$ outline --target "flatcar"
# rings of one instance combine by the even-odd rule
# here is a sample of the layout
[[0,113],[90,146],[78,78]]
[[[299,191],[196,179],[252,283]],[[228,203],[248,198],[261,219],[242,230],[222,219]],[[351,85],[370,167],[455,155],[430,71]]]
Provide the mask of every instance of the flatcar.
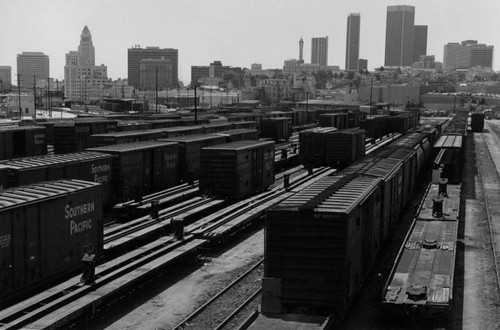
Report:
[[383,296],[383,304],[392,311],[403,313],[418,312],[431,315],[451,309],[453,297],[453,285],[460,200],[460,185],[433,184],[431,183],[409,232],[399,252],[395,263],[384,289]]

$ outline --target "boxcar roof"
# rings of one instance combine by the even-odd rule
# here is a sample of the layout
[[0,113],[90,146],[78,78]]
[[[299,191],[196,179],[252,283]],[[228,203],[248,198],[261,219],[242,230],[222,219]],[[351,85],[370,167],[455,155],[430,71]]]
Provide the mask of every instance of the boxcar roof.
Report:
[[177,145],[177,142],[157,141],[143,141],[141,142],[137,142],[122,144],[113,145],[98,147],[90,148],[86,149],[87,151],[118,152],[124,152],[148,149],[173,145]]
[[0,190],[0,211],[30,203],[48,199],[86,189],[101,185],[99,183],[77,180],[60,180],[58,181],[52,181],[34,184],[18,187]]

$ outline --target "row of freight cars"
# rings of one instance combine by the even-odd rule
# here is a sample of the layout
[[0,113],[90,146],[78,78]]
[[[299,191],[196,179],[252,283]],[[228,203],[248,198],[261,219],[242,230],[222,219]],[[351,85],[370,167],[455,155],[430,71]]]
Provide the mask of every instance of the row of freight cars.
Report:
[[[131,120],[123,121],[97,117],[83,118],[77,118],[73,120],[61,120],[20,123],[28,126],[8,126],[0,128],[0,159],[8,159],[20,157],[47,154],[47,145],[53,145],[54,153],[80,152],[89,147],[100,146],[109,143],[124,143],[197,134],[206,134],[235,129],[259,129],[261,138],[270,138],[277,142],[286,141],[291,137],[297,111],[273,111],[258,115],[242,114],[228,114],[222,119],[211,119],[204,117],[196,120],[190,117],[165,119],[153,117],[148,120]],[[398,114],[390,116],[375,116],[367,118],[365,113],[358,111],[348,111],[339,110],[335,112],[324,110],[317,110],[307,123],[318,122],[321,127],[334,127],[338,129],[352,128],[359,126],[367,131],[366,137],[376,139],[393,131],[403,132],[414,126],[414,116],[410,113]],[[245,120],[249,118],[254,120]]]
[[[61,161],[61,167],[46,166],[38,172],[31,171],[33,176],[43,176],[50,172],[52,176],[43,180],[54,180],[35,183],[0,190],[0,307],[8,300],[16,299],[28,291],[40,288],[45,283],[81,270],[81,260],[85,253],[94,254],[99,260],[103,249],[103,208],[106,201],[103,191],[107,190],[125,197],[129,194],[134,194],[133,187],[140,184],[159,185],[164,180],[172,180],[170,176],[163,178],[161,172],[171,164],[176,163],[177,159],[171,158],[178,146],[173,142],[156,142],[143,142],[139,152],[128,152],[140,146],[131,144],[119,145],[120,151],[118,156],[101,152],[91,151],[73,155],[73,161]],[[207,195],[234,198],[243,198],[265,190],[274,182],[274,141],[250,141],[246,140],[208,147],[201,150],[200,191]],[[57,180],[62,172],[68,177],[77,177],[83,173],[87,175],[83,179],[92,181],[92,173],[101,177],[100,183],[71,179]],[[145,161],[150,161],[150,170],[144,169]],[[118,178],[113,179],[117,170],[121,171]],[[85,160],[93,157],[93,161]]]
[[[181,182],[192,182],[200,177],[202,152],[204,148],[233,143],[244,140],[249,141],[249,145],[259,143],[257,130],[241,129],[217,133],[174,137],[167,139],[110,145],[92,148],[87,148],[84,152],[38,156],[4,161],[0,165],[0,186],[5,188],[19,186],[48,180],[69,179],[77,179],[98,182],[103,185],[102,198],[106,208],[117,203],[140,198],[144,195],[174,186]],[[238,196],[245,195],[241,192]]]
[[393,116],[372,116],[360,121],[359,124],[360,128],[346,128],[346,114],[342,114],[322,115],[329,119],[325,123],[335,124],[339,127],[334,127],[326,125],[301,131],[299,134],[299,140],[300,146],[299,153],[302,164],[316,166],[331,166],[335,168],[342,168],[360,159],[364,158],[365,154],[365,143],[366,139],[378,139],[392,133],[399,133],[403,134],[414,129],[418,126],[418,116],[408,112],[394,114]]
[[[65,120],[50,122],[40,122],[35,125],[20,126],[14,125],[0,127],[0,160],[47,154],[47,145],[53,145],[55,154],[83,151],[87,148],[102,145],[107,139],[118,140],[123,139],[123,143],[198,134],[207,134],[236,129],[255,129],[255,122],[241,122],[209,123],[187,126],[178,126],[178,121],[168,120],[141,123],[133,122],[119,123],[115,120],[108,120],[100,118],[85,118],[87,119]],[[165,124],[164,128],[160,123]],[[166,124],[167,121],[171,124]]]
[[264,313],[286,313],[299,311],[319,315],[333,315],[338,319],[344,315],[367,275],[382,245],[411,199],[417,178],[431,152],[431,146],[426,133],[411,133],[385,147],[374,157],[367,158],[346,168],[335,176],[323,179],[298,192],[269,211],[265,220],[265,252],[262,309]]

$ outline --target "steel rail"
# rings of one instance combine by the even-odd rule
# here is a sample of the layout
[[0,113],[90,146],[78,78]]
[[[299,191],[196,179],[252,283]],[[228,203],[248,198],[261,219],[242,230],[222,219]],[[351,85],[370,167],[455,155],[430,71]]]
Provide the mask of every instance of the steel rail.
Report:
[[197,309],[190,314],[174,327],[170,330],[176,330],[181,329],[182,326],[186,324],[191,320],[198,315],[203,311],[210,305],[219,298],[225,293],[237,284],[251,273],[264,262],[264,258],[261,258],[259,261],[249,268],[249,269],[239,276],[232,282],[210,299]]

